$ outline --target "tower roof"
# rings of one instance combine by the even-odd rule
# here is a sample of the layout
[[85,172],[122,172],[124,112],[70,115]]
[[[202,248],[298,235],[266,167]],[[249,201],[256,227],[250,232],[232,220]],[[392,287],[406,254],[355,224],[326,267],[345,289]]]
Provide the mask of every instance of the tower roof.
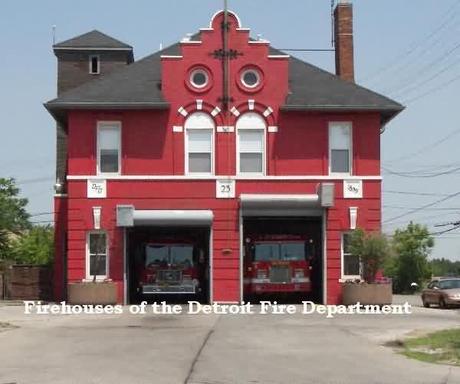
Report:
[[132,46],[128,45],[97,30],[94,30],[89,32],[64,41],[56,44],[53,47],[53,49],[104,49],[127,50],[133,50]]

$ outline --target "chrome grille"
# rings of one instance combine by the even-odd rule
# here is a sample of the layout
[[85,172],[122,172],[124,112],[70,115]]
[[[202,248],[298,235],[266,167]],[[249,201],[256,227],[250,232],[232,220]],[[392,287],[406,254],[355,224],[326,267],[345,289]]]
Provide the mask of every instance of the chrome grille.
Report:
[[165,283],[178,283],[181,281],[182,277],[182,271],[178,270],[159,270],[157,273],[157,280],[160,284],[161,282]]
[[275,266],[270,269],[270,282],[277,283],[281,283],[290,282],[291,278],[291,274],[290,269],[288,266]]

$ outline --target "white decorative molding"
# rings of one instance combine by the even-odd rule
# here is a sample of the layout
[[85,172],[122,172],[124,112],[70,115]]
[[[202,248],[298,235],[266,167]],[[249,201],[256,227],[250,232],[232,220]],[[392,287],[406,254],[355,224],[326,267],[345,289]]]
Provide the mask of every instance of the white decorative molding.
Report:
[[290,58],[290,55],[268,55],[268,58],[271,59],[286,59]]
[[222,133],[229,133],[234,132],[234,126],[217,126],[217,132]]
[[[102,176],[92,175],[69,175],[65,178],[70,181],[83,181],[92,180],[96,182],[108,180],[190,180],[214,180],[223,177],[221,176],[199,175],[106,175]],[[238,180],[267,180],[280,181],[287,180],[294,181],[298,180],[313,181],[335,181],[340,182],[344,180],[382,181],[382,176],[347,176],[333,175],[307,175],[309,176],[276,175],[270,176],[257,175],[249,176],[239,175],[237,176],[223,176],[227,178]]]
[[183,107],[181,106],[178,110],[178,111],[182,116],[186,117],[188,114],[187,110]]
[[214,117],[220,113],[221,111],[221,109],[217,106],[216,106],[211,113],[212,116]]
[[216,182],[216,198],[222,199],[235,198],[235,180],[231,179],[217,179]]
[[240,116],[240,113],[238,109],[234,106],[233,106],[230,111],[233,115],[237,117]]
[[93,176],[86,178],[87,182],[87,198],[106,198],[107,196],[106,181],[105,177],[103,178],[98,178]]
[[173,126],[173,131],[174,133],[178,133],[183,132],[183,126]]
[[249,100],[248,101],[248,106],[249,110],[254,110],[255,102],[256,101],[251,99]]
[[268,126],[268,132],[271,133],[277,133],[278,131],[278,126]]
[[196,106],[197,110],[202,110],[203,104],[203,100],[197,99],[196,102]]
[[267,107],[267,108],[264,112],[263,114],[265,118],[266,117],[267,117],[273,113],[273,109],[271,107]]
[[351,230],[355,230],[357,225],[358,207],[349,207],[350,224],[350,228]]
[[181,59],[184,57],[180,55],[161,55],[160,57],[163,59]]
[[102,208],[100,207],[93,207],[93,225],[95,230],[97,230],[101,229],[101,212]]
[[343,185],[343,194],[345,199],[362,199],[363,197],[363,185],[362,180],[358,179],[349,180],[345,179]]

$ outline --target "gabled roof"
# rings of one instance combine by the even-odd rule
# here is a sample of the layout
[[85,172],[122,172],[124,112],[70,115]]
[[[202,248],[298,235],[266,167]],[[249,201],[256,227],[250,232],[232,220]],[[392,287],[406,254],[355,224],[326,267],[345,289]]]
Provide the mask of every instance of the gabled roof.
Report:
[[[161,90],[161,55],[180,55],[180,44],[178,43],[129,65],[124,68],[94,80],[61,94],[59,98],[50,101],[44,105],[56,118],[62,110],[80,108],[90,109],[113,108],[168,108],[168,103],[164,100]],[[339,112],[352,111],[358,112],[373,111],[380,113],[383,125],[404,109],[402,105],[388,98],[353,83],[346,81],[335,75],[298,59],[294,57],[289,57],[289,94],[281,110],[316,111],[335,111]],[[270,54],[280,55],[285,53],[270,47]]]
[[89,32],[56,44],[52,47],[55,49],[62,49],[69,48],[67,49],[78,48],[82,49],[84,48],[95,49],[99,48],[106,49],[115,49],[132,50],[132,46],[131,46],[109,36],[97,30],[94,30]]

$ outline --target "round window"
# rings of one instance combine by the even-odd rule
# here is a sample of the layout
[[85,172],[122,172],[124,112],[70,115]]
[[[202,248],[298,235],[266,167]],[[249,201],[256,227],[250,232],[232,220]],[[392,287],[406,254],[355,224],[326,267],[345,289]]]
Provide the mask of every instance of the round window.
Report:
[[195,87],[200,89],[206,87],[209,81],[207,72],[203,69],[196,69],[191,72],[190,79],[190,83]]
[[258,71],[254,69],[248,69],[243,72],[241,76],[241,80],[244,86],[248,88],[253,88],[257,87],[260,83],[260,75]]

